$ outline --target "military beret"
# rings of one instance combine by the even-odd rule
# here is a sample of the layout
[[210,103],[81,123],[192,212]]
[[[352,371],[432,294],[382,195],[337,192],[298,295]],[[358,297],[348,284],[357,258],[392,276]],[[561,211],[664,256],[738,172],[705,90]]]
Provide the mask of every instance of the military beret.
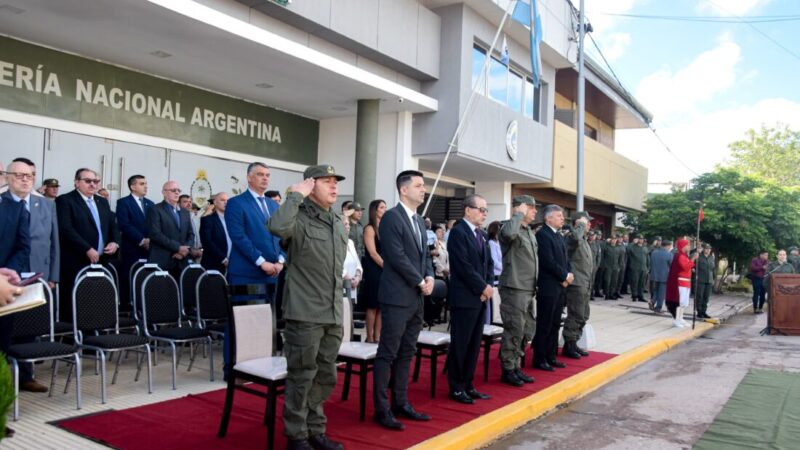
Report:
[[310,178],[319,179],[317,178],[334,177],[340,181],[344,180],[346,178],[344,176],[336,174],[336,172],[332,165],[320,165],[310,166],[304,171],[303,176],[304,179]]
[[518,195],[512,198],[512,207],[515,207],[524,204],[531,206],[535,206],[535,201],[533,197],[529,195]]
[[43,185],[47,187],[60,187],[58,179],[50,178],[44,180]]
[[346,210],[362,211],[365,209],[357,202],[351,202],[351,203],[347,205]]

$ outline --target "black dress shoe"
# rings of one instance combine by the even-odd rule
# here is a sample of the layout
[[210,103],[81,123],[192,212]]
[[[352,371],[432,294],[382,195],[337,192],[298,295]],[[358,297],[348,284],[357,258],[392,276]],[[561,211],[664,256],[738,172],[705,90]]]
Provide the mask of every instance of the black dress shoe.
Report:
[[449,394],[450,399],[463,404],[474,404],[473,398],[469,396],[466,392],[462,391],[456,391]]
[[566,364],[558,360],[551,360],[553,361],[548,361],[548,364],[553,367],[558,368],[565,368],[567,367]]
[[516,369],[515,373],[517,377],[525,383],[529,384],[534,382],[535,381],[533,377],[531,377],[526,374],[520,369]]
[[524,380],[520,379],[515,371],[511,371],[503,370],[501,377],[501,382],[516,387],[520,387],[524,385]]
[[575,351],[579,354],[584,357],[589,356],[589,352],[584,349],[580,348],[576,343],[575,347]]
[[546,371],[552,372],[555,370],[549,363],[545,362],[536,362],[533,364],[533,368]]
[[431,417],[425,414],[416,411],[410,404],[406,404],[402,406],[396,406],[392,408],[393,412],[395,416],[400,416],[405,417],[412,420],[419,421],[429,421]]
[[403,424],[395,419],[394,415],[389,411],[383,412],[375,411],[373,418],[374,422],[388,429],[399,431],[401,431],[405,428]]
[[469,388],[466,392],[469,397],[476,400],[486,400],[491,399],[491,396],[487,394],[484,394],[478,391],[474,388]]
[[343,444],[329,439],[324,433],[320,433],[309,438],[308,441],[315,450],[343,450],[344,448]]
[[287,450],[314,450],[308,439],[288,439]]
[[14,436],[15,432],[13,429],[6,427],[5,430],[5,438],[10,438]]
[[[562,350],[562,356],[573,359],[580,359],[581,356],[576,350],[577,345],[573,342],[565,343],[565,344]],[[558,367],[556,364],[550,364]]]

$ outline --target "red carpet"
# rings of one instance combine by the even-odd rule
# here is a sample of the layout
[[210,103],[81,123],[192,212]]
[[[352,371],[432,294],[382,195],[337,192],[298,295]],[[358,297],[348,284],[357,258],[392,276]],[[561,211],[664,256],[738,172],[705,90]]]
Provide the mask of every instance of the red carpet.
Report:
[[[144,450],[157,449],[223,449],[266,448],[266,428],[262,425],[265,403],[264,399],[242,392],[237,392],[227,437],[221,440],[216,437],[224,401],[225,389],[120,411],[112,411],[61,421],[58,426],[67,430],[118,449]],[[525,371],[536,378],[536,382],[521,388],[510,387],[499,383],[500,370],[496,344],[492,350],[489,383],[483,383],[482,358],[476,374],[476,389],[492,396],[490,400],[478,401],[473,405],[461,405],[448,399],[446,376],[440,373],[437,377],[437,398],[429,398],[429,367],[424,359],[419,382],[409,385],[409,399],[415,408],[432,416],[431,422],[414,422],[400,419],[407,425],[404,433],[386,430],[371,422],[372,409],[371,378],[368,392],[367,421],[358,422],[358,379],[354,378],[348,401],[341,402],[342,373],[335,390],[325,407],[328,418],[328,435],[335,440],[343,441],[347,449],[401,449],[409,447],[461,425],[479,416],[537,392],[573,375],[610,359],[617,355],[592,352],[591,356],[577,360],[564,360],[569,367],[551,373],[530,369]],[[276,448],[284,448],[281,395],[278,401],[278,417],[276,421]],[[528,353],[527,362],[532,361]]]

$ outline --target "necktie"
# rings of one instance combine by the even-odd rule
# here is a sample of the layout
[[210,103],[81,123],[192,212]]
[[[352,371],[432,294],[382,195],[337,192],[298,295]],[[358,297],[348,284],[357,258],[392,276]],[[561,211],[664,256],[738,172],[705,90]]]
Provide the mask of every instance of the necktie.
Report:
[[21,199],[21,202],[25,209],[29,212],[30,212],[30,207],[28,203],[25,199]]
[[145,213],[144,207],[143,198],[137,198],[137,203],[143,213]]
[[481,231],[477,228],[476,227],[474,231],[475,237],[476,247],[480,255],[483,255],[484,251],[484,242],[483,237]]
[[415,235],[415,238],[417,246],[419,250],[422,250],[421,234],[420,232],[418,220],[418,216],[419,215],[415,214],[412,217],[412,224]]
[[270,216],[266,202],[266,198],[262,196],[258,197],[258,198],[262,212],[267,220],[271,217]]
[[98,211],[95,203],[92,197],[87,200],[87,204],[89,208],[96,226],[97,231],[98,235],[98,240],[97,251],[101,253],[104,247],[101,224]]
[[173,215],[173,217],[176,223],[176,225],[180,230],[180,219],[179,210],[176,208],[171,208]]

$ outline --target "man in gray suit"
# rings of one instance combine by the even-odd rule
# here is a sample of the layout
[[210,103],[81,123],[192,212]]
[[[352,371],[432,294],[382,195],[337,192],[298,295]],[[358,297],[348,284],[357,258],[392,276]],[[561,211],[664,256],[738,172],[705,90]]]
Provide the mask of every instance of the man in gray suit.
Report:
[[[17,202],[23,202],[30,215],[29,228],[30,242],[31,246],[29,267],[30,271],[43,274],[43,278],[48,281],[51,288],[55,288],[55,283],[59,281],[59,245],[57,219],[54,202],[39,195],[32,195],[36,174],[34,163],[26,158],[17,158],[8,166],[8,191],[2,194],[3,198]],[[37,392],[47,392],[47,386],[32,379],[32,364],[20,364],[20,386],[22,390]]]
[[650,278],[653,283],[654,299],[649,302],[650,309],[657,313],[660,313],[665,299],[667,280],[673,257],[672,251],[672,242],[669,240],[662,240],[660,248],[653,251],[651,257]]
[[199,251],[193,248],[194,238],[189,211],[178,207],[178,201],[181,191],[176,181],[168,181],[163,186],[162,190],[164,201],[148,209],[146,215],[150,240],[150,249],[149,262],[158,264],[161,269],[169,272],[178,282],[182,270],[187,265],[189,258],[199,257]]
[[[416,349],[416,345],[423,321],[423,297],[432,294],[434,281],[430,252],[427,250],[424,223],[415,210],[425,201],[425,187],[422,173],[410,170],[402,172],[397,176],[396,185],[401,203],[385,213],[380,224],[380,232],[384,265],[379,287],[379,298],[382,326],[379,345],[374,366],[374,390],[375,422],[384,427],[395,430],[404,430],[404,425],[395,419],[395,413],[411,420],[428,421],[430,417],[415,410],[408,402],[407,393],[409,365]],[[393,409],[390,408],[387,392],[391,373],[392,379]]]

